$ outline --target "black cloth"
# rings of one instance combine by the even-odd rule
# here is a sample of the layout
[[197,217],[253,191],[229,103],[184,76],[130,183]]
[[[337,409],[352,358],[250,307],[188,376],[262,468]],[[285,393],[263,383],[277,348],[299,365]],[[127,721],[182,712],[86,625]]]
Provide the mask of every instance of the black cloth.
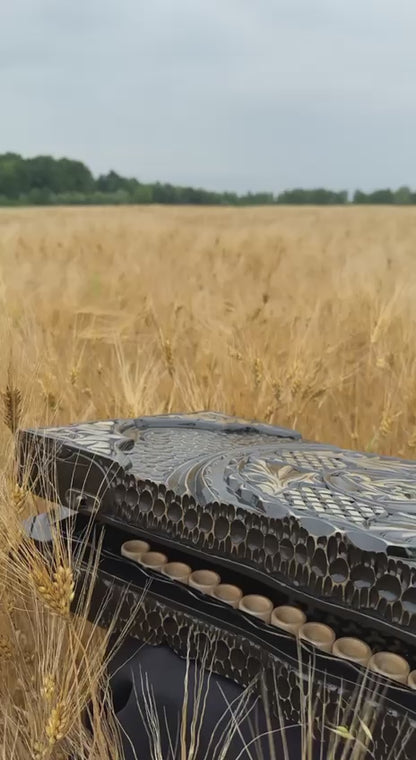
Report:
[[[152,760],[157,757],[166,760],[182,760],[188,756],[195,760],[267,760],[301,760],[301,732],[298,725],[285,730],[286,751],[282,743],[282,732],[277,722],[270,724],[261,700],[249,694],[233,682],[210,673],[191,662],[187,663],[164,646],[155,647],[143,645],[132,639],[127,639],[113,657],[110,667],[110,680],[114,706],[122,731],[125,760]],[[199,743],[196,752],[191,755],[189,747],[197,735]],[[187,683],[187,707],[185,716],[183,708]],[[187,748],[186,753],[181,753],[181,739]],[[155,741],[161,749],[157,755],[154,751]],[[186,726],[186,730],[181,734],[181,726]],[[198,725],[192,727],[194,720]]]

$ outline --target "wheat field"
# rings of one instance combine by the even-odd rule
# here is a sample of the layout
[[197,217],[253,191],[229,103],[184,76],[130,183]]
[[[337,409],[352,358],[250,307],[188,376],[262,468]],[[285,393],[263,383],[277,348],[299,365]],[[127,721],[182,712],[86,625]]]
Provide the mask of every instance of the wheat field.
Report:
[[[254,209],[150,207],[120,208],[0,209],[0,386],[3,395],[4,423],[1,430],[0,669],[1,684],[0,758],[54,760],[76,753],[77,758],[117,758],[116,737],[109,719],[104,726],[96,694],[101,678],[105,641],[96,645],[97,632],[90,632],[82,617],[68,615],[73,587],[71,558],[58,546],[54,576],[23,540],[18,528],[22,516],[40,508],[35,499],[15,486],[12,433],[16,427],[56,424],[92,419],[211,409],[297,428],[306,438],[413,459],[416,443],[416,212],[413,208],[274,208]],[[80,714],[92,694],[96,731],[93,739],[82,726]]]
[[352,447],[411,457],[416,443],[416,210],[410,209],[368,208],[327,209],[309,208],[222,209],[122,208],[0,211],[0,317],[3,387],[7,384],[9,365],[24,397],[23,425],[210,408],[299,428],[305,437]]

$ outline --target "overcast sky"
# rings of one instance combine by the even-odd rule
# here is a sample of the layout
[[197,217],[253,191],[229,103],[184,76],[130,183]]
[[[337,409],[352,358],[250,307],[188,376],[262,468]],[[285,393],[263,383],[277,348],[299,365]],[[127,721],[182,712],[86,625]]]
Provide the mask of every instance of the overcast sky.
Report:
[[14,150],[27,156],[43,153],[82,159],[97,173],[112,169],[145,181],[160,180],[220,189],[277,191],[294,186],[327,186],[336,189],[372,188],[416,183],[416,0],[145,0],[0,0],[0,152]]

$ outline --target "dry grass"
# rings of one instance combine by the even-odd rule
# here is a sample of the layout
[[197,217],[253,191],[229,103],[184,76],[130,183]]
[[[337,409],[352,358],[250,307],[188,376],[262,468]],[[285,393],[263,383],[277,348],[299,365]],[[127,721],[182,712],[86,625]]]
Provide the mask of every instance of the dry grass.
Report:
[[[155,208],[0,210],[0,388],[5,409],[1,438],[1,616],[0,661],[3,716],[0,737],[0,758],[56,758],[76,750],[81,758],[117,758],[111,725],[103,723],[95,698],[97,735],[92,741],[81,728],[80,712],[91,692],[96,695],[103,651],[96,646],[97,658],[91,663],[91,646],[85,648],[85,621],[67,615],[73,587],[71,559],[62,551],[51,570],[25,547],[20,562],[13,561],[22,540],[17,526],[22,515],[37,508],[35,502],[13,482],[11,433],[19,425],[40,425],[90,419],[209,408],[298,428],[308,438],[412,458],[416,444],[416,210],[412,209],[198,209]],[[12,550],[12,564],[5,549]]]

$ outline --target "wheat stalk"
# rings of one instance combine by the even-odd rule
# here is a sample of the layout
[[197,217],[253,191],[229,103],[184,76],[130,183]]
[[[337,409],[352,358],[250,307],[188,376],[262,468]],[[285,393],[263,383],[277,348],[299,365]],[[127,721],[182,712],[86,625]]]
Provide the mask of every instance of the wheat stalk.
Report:
[[14,435],[18,429],[20,423],[22,410],[22,394],[19,388],[13,386],[10,382],[2,393],[3,409],[3,421]]
[[60,564],[51,576],[49,569],[41,564],[32,568],[32,577],[37,593],[41,599],[53,613],[67,617],[69,616],[72,602],[74,598],[74,592],[75,584],[72,569]]
[[167,368],[170,376],[173,377],[175,370],[174,355],[172,345],[170,339],[165,339],[162,344]]

